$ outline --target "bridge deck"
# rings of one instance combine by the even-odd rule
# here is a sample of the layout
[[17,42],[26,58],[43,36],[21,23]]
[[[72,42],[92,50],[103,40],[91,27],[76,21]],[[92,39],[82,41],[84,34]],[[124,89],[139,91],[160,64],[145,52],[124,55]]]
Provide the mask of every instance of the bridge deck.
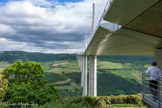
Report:
[[114,28],[115,26],[108,27],[111,24],[107,22],[107,28],[100,25],[103,23],[100,23],[98,28],[94,34],[93,38],[92,39],[84,53],[84,55],[144,55],[154,55],[154,50],[157,49],[162,48],[162,0],[124,0],[124,2],[119,0],[113,0],[113,1],[108,11],[105,11],[105,15],[102,16],[104,20],[121,26],[119,29],[114,31],[110,30],[110,28]]

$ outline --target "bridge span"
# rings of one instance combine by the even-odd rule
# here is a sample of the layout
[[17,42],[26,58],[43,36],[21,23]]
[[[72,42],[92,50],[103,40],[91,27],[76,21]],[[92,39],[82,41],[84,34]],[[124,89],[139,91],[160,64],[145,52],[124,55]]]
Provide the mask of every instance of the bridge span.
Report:
[[[82,54],[77,56],[78,61],[81,69],[82,70],[81,81],[81,85],[83,88],[83,96],[87,96],[88,95],[93,96],[97,96],[97,55],[115,55],[144,56],[155,56],[159,68],[162,70],[162,0],[109,0],[104,11],[100,21],[96,29],[90,42],[85,50]],[[90,60],[89,79],[89,90],[87,90],[87,56],[89,56]],[[162,92],[162,88],[160,91]]]

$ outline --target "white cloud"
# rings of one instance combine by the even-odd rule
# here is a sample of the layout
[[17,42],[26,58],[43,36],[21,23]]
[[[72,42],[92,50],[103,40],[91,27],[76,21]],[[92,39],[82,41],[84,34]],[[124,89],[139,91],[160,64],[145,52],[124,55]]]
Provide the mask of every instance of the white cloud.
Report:
[[[92,7],[92,3],[96,3],[96,13],[95,11],[96,19],[96,23],[97,23],[103,11],[107,1],[95,0],[85,0],[80,2],[70,3],[70,2],[62,4],[54,0],[50,2],[51,1],[41,0],[26,0],[22,1],[13,1],[9,2],[3,6],[0,7],[0,30],[1,28],[0,34],[0,38],[5,39],[10,43],[11,41],[12,45],[8,45],[6,47],[8,46],[8,50],[19,50],[32,51],[28,49],[34,48],[33,52],[50,52],[57,53],[61,52],[72,53],[80,51],[83,46],[84,42],[84,37],[86,36],[90,36],[91,25]],[[3,44],[5,48],[5,43],[1,42],[0,45]],[[0,50],[4,50],[1,46]]]
[[[72,53],[81,52],[81,49],[75,48],[77,49],[60,49],[62,48],[55,50],[57,49],[53,49],[47,48],[46,49],[41,47],[37,47],[33,44],[35,43],[20,42],[9,40],[4,38],[0,38],[0,49],[3,51],[9,51],[10,49],[14,50],[18,50],[21,49],[21,51],[34,52],[50,53]],[[48,45],[57,44],[59,43],[55,42],[51,41],[53,42],[47,42]],[[70,45],[69,44],[65,42],[64,44],[66,45]]]
[[4,35],[4,36],[9,34],[7,33],[14,34],[14,30],[9,26],[4,24],[0,24],[0,35]]

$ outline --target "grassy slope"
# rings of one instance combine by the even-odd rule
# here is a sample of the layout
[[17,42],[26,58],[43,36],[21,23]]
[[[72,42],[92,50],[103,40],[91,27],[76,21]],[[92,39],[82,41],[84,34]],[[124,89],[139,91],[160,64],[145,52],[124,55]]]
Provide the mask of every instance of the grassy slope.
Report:
[[[132,67],[135,66],[130,63],[118,63],[107,61],[98,61],[98,84],[98,95],[112,95],[127,94],[131,94],[138,93],[140,92],[141,74],[142,70],[139,70],[139,66],[136,66],[136,68]],[[61,95],[72,96],[82,95],[80,84],[80,75],[81,75],[78,64],[76,61],[71,61],[70,64],[68,64],[60,66],[53,67],[49,66],[51,68],[48,68],[48,72],[56,73],[71,79],[71,81],[65,84],[58,84],[55,86],[61,86],[59,89]],[[147,68],[145,67],[150,65],[144,65],[142,69]],[[64,62],[68,62],[66,61],[61,61]]]
[[[142,72],[137,69],[132,67],[133,65],[130,63],[118,63],[107,61],[98,61],[98,77],[97,81],[98,89],[98,95],[113,95],[126,94],[139,93],[140,91],[141,73]],[[63,65],[57,66],[51,66],[56,63],[60,63],[67,62],[67,60],[62,60],[64,61],[57,61],[43,62],[42,65],[44,66],[45,72],[46,77],[43,79],[47,80],[48,84],[57,82],[58,81],[63,81],[69,79],[67,78],[71,79],[71,81],[67,83],[63,84],[58,84],[55,86],[60,86],[58,88],[62,96],[77,96],[82,94],[82,89],[80,86],[80,79],[81,75],[78,64],[76,61],[70,61],[70,64]],[[7,66],[9,64],[2,62],[0,64],[6,64],[4,65],[0,65],[3,67]],[[142,66],[145,67],[149,65],[147,65]]]
[[[122,58],[114,59],[116,58],[110,59],[105,59],[99,58],[98,61],[98,68],[97,66],[98,72],[98,95],[108,95],[129,94],[133,93],[140,92],[141,74],[149,65],[150,64],[147,64],[149,60],[144,61],[142,57],[139,61],[136,57],[134,61],[133,62],[133,58],[128,58],[131,60],[123,60],[127,58],[125,58],[122,60],[117,60]],[[71,79],[71,81],[64,84],[58,84],[55,86],[61,86],[59,89],[61,95],[72,96],[81,95],[82,93],[82,89],[80,86],[80,75],[81,75],[77,61],[73,60],[56,60],[52,61],[46,62],[41,62],[44,67],[46,78],[45,78],[48,82],[49,83],[54,83],[58,81],[63,81],[69,79],[67,78]],[[70,62],[70,64],[63,65],[59,66],[52,66],[53,64],[58,63],[62,63],[65,62]],[[0,62],[0,68],[5,67],[9,64],[6,62]],[[127,88],[124,88],[123,85],[126,85],[124,84],[128,85]],[[89,68],[89,63],[88,66]]]

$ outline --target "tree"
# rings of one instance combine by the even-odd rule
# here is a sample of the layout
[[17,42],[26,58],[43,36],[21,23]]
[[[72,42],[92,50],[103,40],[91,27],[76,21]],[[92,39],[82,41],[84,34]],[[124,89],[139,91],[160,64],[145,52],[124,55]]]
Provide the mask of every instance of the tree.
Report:
[[44,75],[43,68],[40,63],[29,61],[25,63],[22,62],[22,61],[18,61],[16,62],[10,66],[7,67],[3,72],[4,77],[8,79],[9,81],[9,86],[6,92],[4,100],[5,101],[12,103],[16,103],[17,106],[20,106],[20,103],[26,103],[30,104],[35,103],[40,105],[44,104],[53,100],[57,100],[59,97],[58,91],[54,88],[56,86],[52,85],[46,85],[46,81],[41,79],[46,75]]
[[43,68],[40,63],[29,61],[25,63],[23,63],[22,61],[18,61],[16,62],[10,66],[7,67],[3,72],[3,73],[6,79],[7,78],[9,81],[11,86],[13,83],[20,84],[22,82],[28,83],[29,82],[40,82],[43,77],[45,77],[43,70]]

